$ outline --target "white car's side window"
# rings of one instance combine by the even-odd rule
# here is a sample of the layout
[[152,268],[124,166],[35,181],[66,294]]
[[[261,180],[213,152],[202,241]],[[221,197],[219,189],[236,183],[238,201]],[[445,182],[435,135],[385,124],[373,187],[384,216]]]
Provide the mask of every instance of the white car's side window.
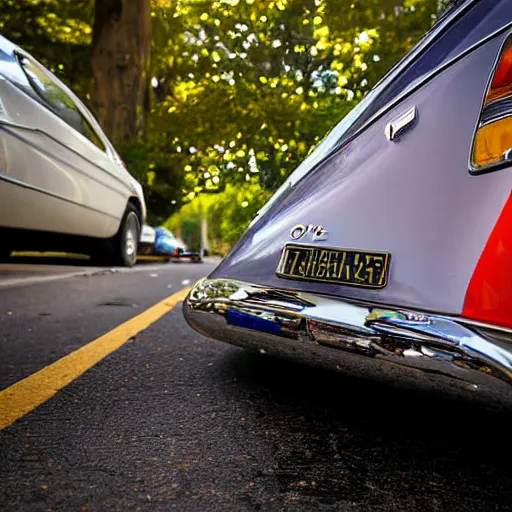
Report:
[[73,100],[52,78],[42,67],[25,55],[18,55],[19,62],[31,86],[35,92],[51,110],[73,128],[89,140],[101,150],[106,151],[105,145],[94,129],[80,111]]

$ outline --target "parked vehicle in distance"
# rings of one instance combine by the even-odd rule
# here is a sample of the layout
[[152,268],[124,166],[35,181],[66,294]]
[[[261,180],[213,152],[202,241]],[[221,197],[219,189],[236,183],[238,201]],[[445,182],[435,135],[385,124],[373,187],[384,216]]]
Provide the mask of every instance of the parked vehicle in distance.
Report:
[[199,252],[189,251],[187,245],[182,240],[178,238],[170,231],[166,228],[162,227],[158,227],[155,229],[156,233],[156,238],[154,246],[154,254],[168,257],[169,259],[174,258],[174,260],[189,260],[193,262],[201,262],[202,258]]
[[142,187],[128,172],[121,159],[93,116],[73,92],[29,54],[0,35],[0,256],[6,257],[12,250],[53,250],[91,254],[97,262],[130,266],[135,263],[141,226],[144,222],[146,211]]
[[145,225],[142,232],[139,247],[139,254],[142,256],[150,256],[159,257],[166,261],[187,259],[194,262],[198,262],[202,261],[200,253],[189,251],[187,245],[181,239],[176,237],[173,233],[166,228],[160,227],[155,228]]
[[155,230],[156,237],[154,247],[154,253],[158,255],[173,256],[177,256],[182,249],[173,233],[172,233],[167,229],[163,227],[157,227]]
[[[447,13],[396,67],[345,117],[295,171],[261,211],[233,250],[208,277],[195,285],[184,304],[184,314],[192,327],[207,337],[268,354],[319,365],[329,369],[437,391],[458,397],[482,398],[482,403],[509,408],[512,404],[512,6],[510,0],[460,0]],[[340,390],[340,395],[357,392],[357,388]]]

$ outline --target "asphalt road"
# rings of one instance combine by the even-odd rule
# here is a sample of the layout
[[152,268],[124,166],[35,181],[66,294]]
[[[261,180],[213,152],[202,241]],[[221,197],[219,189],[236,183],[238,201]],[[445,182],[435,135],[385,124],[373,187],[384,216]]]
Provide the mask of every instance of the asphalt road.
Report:
[[[38,407],[0,431],[0,509],[11,511],[129,511],[133,510],[228,511],[324,511],[512,511],[512,480],[509,414],[488,412],[471,404],[455,403],[272,359],[204,339],[184,324],[180,304]],[[0,392],[79,349],[211,271],[213,263],[144,265],[125,271],[89,267],[76,265],[45,267],[21,265],[0,266]]]

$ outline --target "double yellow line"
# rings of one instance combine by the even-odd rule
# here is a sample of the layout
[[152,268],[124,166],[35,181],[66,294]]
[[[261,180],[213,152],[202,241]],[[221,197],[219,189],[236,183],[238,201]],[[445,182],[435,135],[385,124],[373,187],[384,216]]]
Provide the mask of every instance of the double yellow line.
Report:
[[155,322],[175,307],[179,302],[183,301],[190,289],[186,288],[163,300],[137,316],[116,327],[111,331],[35,373],[0,392],[0,430],[4,428],[45,402],[70,383],[107,356],[121,347],[131,338]]

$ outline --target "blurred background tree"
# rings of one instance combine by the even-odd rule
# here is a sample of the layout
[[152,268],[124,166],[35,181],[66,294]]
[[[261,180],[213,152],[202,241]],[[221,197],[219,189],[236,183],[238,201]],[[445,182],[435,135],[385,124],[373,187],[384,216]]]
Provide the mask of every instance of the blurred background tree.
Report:
[[[206,192],[216,199],[205,199],[204,208],[215,222],[209,233],[220,248],[232,244],[259,208],[325,134],[364,96],[431,26],[443,1],[435,0],[130,0],[2,0],[1,33],[31,52],[77,92],[94,111],[134,175],[144,184],[152,224],[161,222],[176,213],[170,224],[177,228],[188,221],[187,216]],[[116,89],[119,101],[113,103],[100,68],[111,66],[121,82],[128,72],[138,85],[133,92]],[[115,57],[106,62],[99,49],[114,50]],[[134,33],[133,41],[126,41],[128,29]],[[126,111],[129,94],[132,111]],[[180,211],[182,204],[194,203]]]
[[92,48],[92,68],[95,86],[93,99],[98,115],[98,119],[106,132],[114,141],[129,143],[136,138],[144,135],[146,122],[149,111],[149,82],[151,39],[151,8],[149,0],[95,0]]

